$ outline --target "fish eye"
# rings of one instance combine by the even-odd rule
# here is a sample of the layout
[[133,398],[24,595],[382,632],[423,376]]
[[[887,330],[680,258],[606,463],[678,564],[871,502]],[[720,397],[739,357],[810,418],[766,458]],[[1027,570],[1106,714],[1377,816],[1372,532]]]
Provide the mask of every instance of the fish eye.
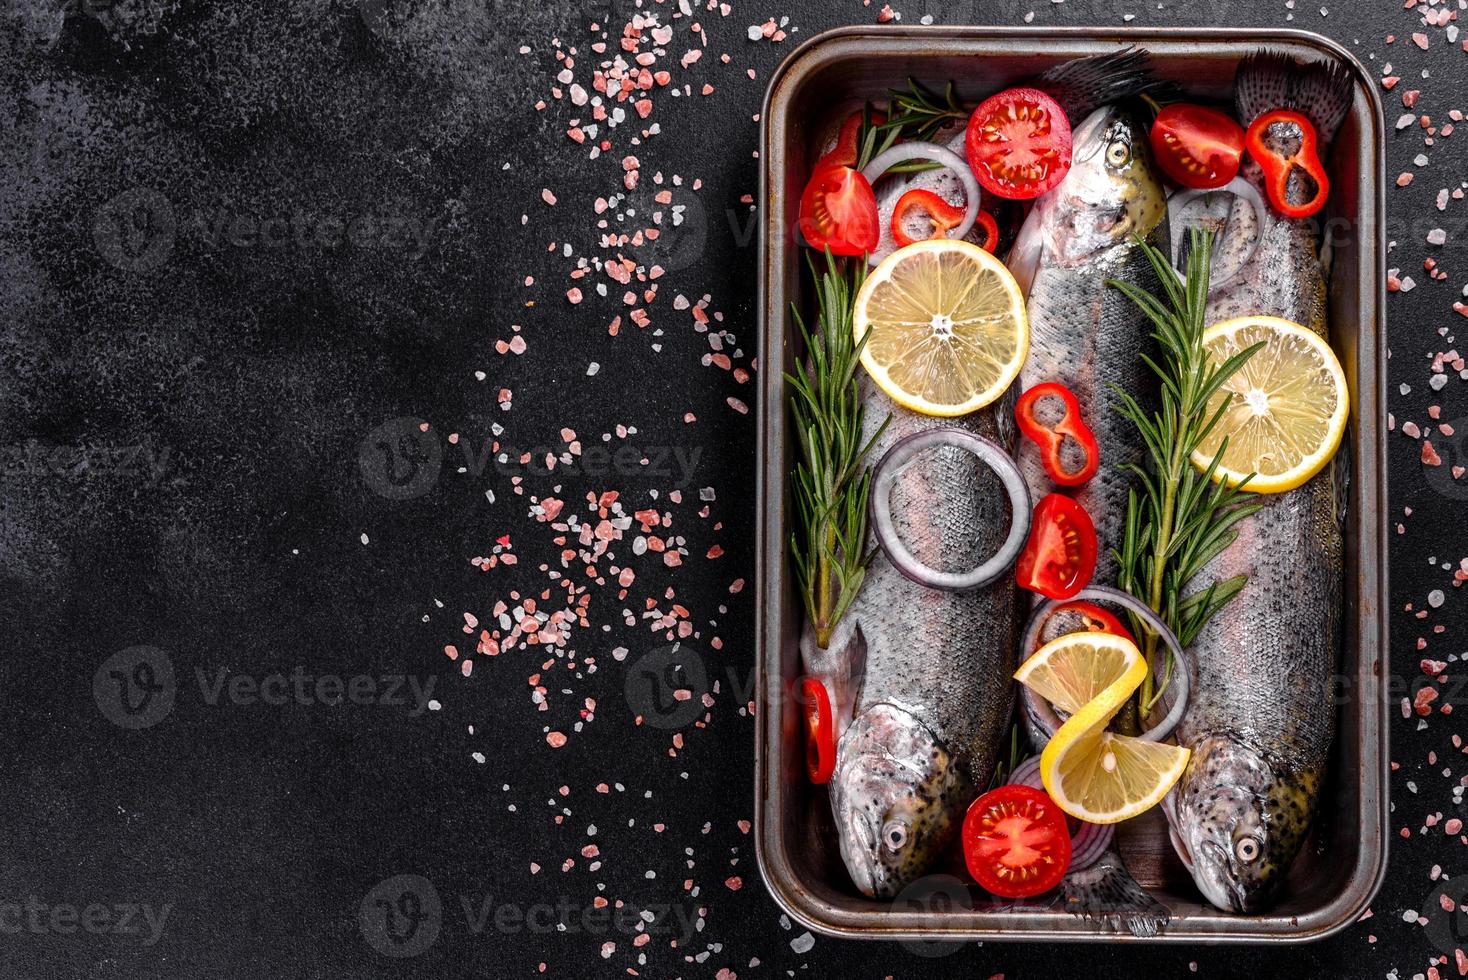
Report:
[[901,849],[907,841],[907,827],[899,820],[890,820],[884,826],[882,832],[882,839],[888,849],[895,852]]
[[1259,857],[1261,850],[1259,842],[1253,837],[1246,836],[1238,839],[1234,844],[1234,853],[1239,860],[1245,863],[1251,863]]
[[1122,140],[1114,140],[1107,146],[1106,157],[1107,163],[1113,167],[1121,167],[1129,161],[1131,154],[1130,145]]

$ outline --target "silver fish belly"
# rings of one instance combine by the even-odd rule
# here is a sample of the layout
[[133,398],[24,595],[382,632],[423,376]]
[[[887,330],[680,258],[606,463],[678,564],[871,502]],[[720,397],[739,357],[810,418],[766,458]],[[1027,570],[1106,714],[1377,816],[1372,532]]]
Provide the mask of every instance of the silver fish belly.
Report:
[[[831,798],[843,858],[857,888],[867,895],[892,896],[931,867],[951,841],[976,790],[987,784],[1011,713],[1016,642],[1021,619],[1012,580],[970,592],[935,591],[908,580],[880,552],[873,558],[863,588],[831,644],[860,648],[849,653],[866,663],[852,720],[839,741]],[[971,568],[998,550],[1009,527],[1008,498],[994,473],[965,451],[945,447],[919,457],[899,475],[890,500],[899,534],[917,559],[939,569]],[[959,420],[922,417],[897,408],[864,377],[862,384],[872,425],[893,411],[893,420],[873,454],[876,459],[902,437],[938,426],[957,425],[1011,448],[1014,441],[1010,398]]]

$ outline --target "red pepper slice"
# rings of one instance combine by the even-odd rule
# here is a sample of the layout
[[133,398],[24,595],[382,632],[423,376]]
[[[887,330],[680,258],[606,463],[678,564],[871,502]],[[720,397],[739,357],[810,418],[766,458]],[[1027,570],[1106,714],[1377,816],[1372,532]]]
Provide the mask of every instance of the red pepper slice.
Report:
[[981,209],[978,213],[976,224],[983,229],[985,237],[983,241],[979,243],[981,248],[993,254],[998,244],[999,231],[996,219],[990,212]]
[[1042,499],[1034,511],[1031,534],[1016,564],[1016,580],[1021,587],[1058,600],[1069,599],[1088,585],[1094,573],[1098,550],[1098,542],[1092,518],[1078,502],[1061,494],[1051,493]]
[[[860,148],[857,142],[863,115],[862,110],[857,110],[847,117],[842,126],[835,147],[817,161],[816,169],[826,165],[855,166]],[[871,115],[872,125],[880,125],[886,122],[886,114],[874,111]]]
[[[1318,137],[1314,126],[1304,114],[1288,110],[1276,110],[1261,115],[1249,127],[1245,139],[1247,151],[1263,170],[1266,192],[1273,207],[1288,218],[1303,218],[1313,215],[1322,209],[1329,195],[1329,180],[1317,151]],[[1265,143],[1269,130],[1277,125],[1294,128],[1299,133],[1299,146],[1291,153],[1283,153]],[[1295,168],[1303,170],[1316,186],[1313,198],[1296,205],[1289,200],[1289,178]]]
[[807,677],[800,680],[800,696],[804,711],[807,733],[807,745],[806,763],[808,776],[813,784],[828,784],[834,770],[835,760],[834,722],[830,698],[824,686],[820,681]]
[[[1040,448],[1043,467],[1050,479],[1059,486],[1072,487],[1084,484],[1094,476],[1099,466],[1099,451],[1095,436],[1082,418],[1076,396],[1065,385],[1049,382],[1033,386],[1024,392],[1016,403],[1015,412],[1018,425],[1022,432]],[[1059,398],[1065,412],[1057,422],[1042,421],[1036,414],[1036,406],[1043,398]],[[1065,464],[1076,449],[1084,456],[1081,465],[1067,468]]]
[[874,192],[866,177],[850,166],[838,164],[817,166],[801,197],[799,212],[799,227],[808,245],[818,250],[829,248],[833,255],[859,256],[877,249],[880,235],[880,224]]
[[1025,785],[1009,784],[983,794],[972,803],[965,817],[961,834],[966,866],[977,882],[990,893],[1005,898],[1020,898],[1042,894],[1060,884],[1072,860],[1071,835],[1064,812],[1043,792]]
[[[961,223],[965,213],[964,209],[953,205],[932,190],[914,189],[903,194],[894,208],[891,220],[892,237],[900,248],[920,240],[945,237],[947,232]],[[915,211],[925,213],[931,227],[930,233],[922,239],[914,239],[906,233],[906,223]]]
[[1107,633],[1125,638],[1135,643],[1135,638],[1115,615],[1098,605],[1084,600],[1076,600],[1064,604],[1056,609],[1052,616],[1071,611],[1081,617],[1085,630],[1092,632]]

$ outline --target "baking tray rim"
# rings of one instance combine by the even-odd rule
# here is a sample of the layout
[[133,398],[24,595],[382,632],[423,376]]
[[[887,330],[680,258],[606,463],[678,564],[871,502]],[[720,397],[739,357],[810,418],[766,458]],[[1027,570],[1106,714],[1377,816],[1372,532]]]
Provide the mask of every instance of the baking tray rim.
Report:
[[[755,492],[759,527],[756,542],[756,680],[755,851],[762,880],[778,905],[802,926],[829,937],[889,940],[1018,941],[1239,944],[1261,942],[1296,944],[1324,940],[1357,921],[1384,883],[1389,847],[1389,706],[1379,685],[1382,659],[1389,663],[1389,636],[1381,602],[1389,595],[1388,556],[1379,518],[1387,513],[1385,283],[1380,273],[1385,254],[1385,129],[1383,105],[1371,74],[1346,46],[1305,29],[1156,27],[906,26],[853,25],[824,31],[799,44],[772,73],[761,108],[759,268],[758,354],[763,376],[756,409],[760,474]],[[1059,40],[1103,43],[1196,42],[1304,45],[1347,66],[1368,101],[1371,131],[1365,143],[1372,157],[1357,169],[1358,183],[1368,170],[1375,186],[1357,202],[1360,225],[1374,230],[1358,238],[1375,286],[1360,293],[1374,308],[1374,333],[1358,333],[1358,432],[1356,476],[1360,477],[1357,553],[1360,606],[1357,674],[1372,641],[1377,649],[1376,689],[1361,694],[1361,817],[1374,816],[1378,831],[1373,840],[1363,834],[1357,848],[1359,870],[1342,893],[1304,917],[1184,917],[1153,938],[1101,932],[1077,919],[1061,920],[1068,928],[981,927],[924,928],[875,924],[855,926],[822,918],[822,909],[784,886],[796,874],[771,839],[772,805],[780,796],[768,752],[778,741],[782,712],[770,710],[769,654],[780,646],[780,596],[772,594],[767,557],[781,554],[782,521],[771,516],[770,443],[780,438],[784,410],[782,373],[772,371],[768,347],[770,319],[783,315],[783,296],[777,305],[771,291],[773,226],[784,213],[771,206],[773,145],[784,138],[771,132],[772,109],[794,82],[845,53],[828,51],[859,40],[875,47],[937,39],[956,41]],[[1238,928],[1188,929],[1187,922],[1238,921]],[[1034,917],[1024,913],[979,912],[977,916],[1012,922]],[[783,473],[773,485],[783,497]],[[1369,353],[1373,371],[1361,360]]]

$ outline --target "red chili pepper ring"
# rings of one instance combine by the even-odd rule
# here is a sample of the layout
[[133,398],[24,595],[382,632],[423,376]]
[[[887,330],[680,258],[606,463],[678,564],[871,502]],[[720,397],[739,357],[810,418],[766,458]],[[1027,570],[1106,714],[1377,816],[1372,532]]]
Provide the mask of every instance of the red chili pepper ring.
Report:
[[[1291,218],[1303,218],[1313,215],[1322,209],[1329,195],[1330,183],[1318,153],[1318,136],[1314,126],[1304,114],[1288,110],[1274,110],[1260,116],[1250,125],[1246,135],[1246,149],[1262,169],[1266,191],[1271,203],[1281,214]],[[1299,146],[1291,153],[1282,153],[1266,143],[1270,128],[1277,125],[1293,127],[1299,132]],[[1291,203],[1289,196],[1289,178],[1295,168],[1301,169],[1315,184],[1315,194],[1309,199],[1299,204]]]
[[[1052,482],[1063,487],[1081,486],[1096,474],[1099,464],[1099,451],[1095,436],[1082,418],[1077,398],[1066,386],[1052,381],[1030,387],[1018,398],[1015,409],[1016,419],[1020,430],[1039,447],[1045,472]],[[1040,402],[1046,398],[1059,400],[1065,413],[1057,420],[1051,420],[1037,412]]]

